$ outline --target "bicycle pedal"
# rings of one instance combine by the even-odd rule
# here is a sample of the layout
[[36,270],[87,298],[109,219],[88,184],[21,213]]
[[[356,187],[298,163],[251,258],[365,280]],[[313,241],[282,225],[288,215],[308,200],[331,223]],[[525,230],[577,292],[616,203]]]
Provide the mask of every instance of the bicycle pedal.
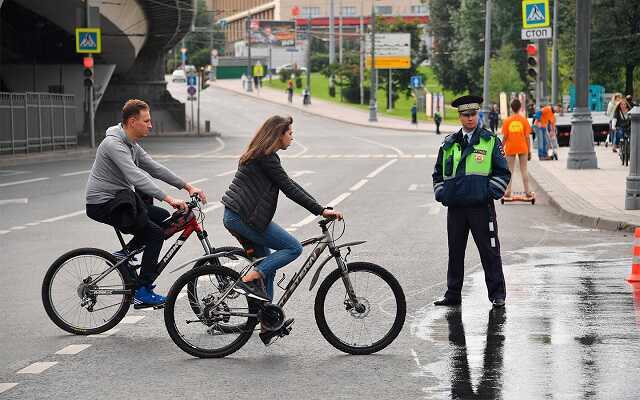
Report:
[[163,309],[164,308],[164,304],[155,305],[143,303],[141,304],[134,304],[134,309],[143,309],[152,308],[155,310]]

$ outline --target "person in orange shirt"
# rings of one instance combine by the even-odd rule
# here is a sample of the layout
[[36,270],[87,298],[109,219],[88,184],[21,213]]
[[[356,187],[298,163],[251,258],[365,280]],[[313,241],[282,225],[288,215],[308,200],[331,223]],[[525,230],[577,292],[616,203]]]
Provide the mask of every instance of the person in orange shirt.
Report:
[[[548,142],[551,146],[552,150],[552,155],[550,159],[558,159],[557,153],[558,147],[557,140],[556,123],[553,109],[550,105],[544,106],[541,111],[541,126],[545,129],[547,136]],[[544,152],[546,153],[547,149],[545,147]]]
[[[531,158],[531,146],[530,139],[531,127],[527,119],[519,113],[521,107],[521,103],[518,99],[514,99],[511,103],[512,115],[505,119],[502,128],[504,149],[509,169],[512,174],[514,170],[516,158],[517,157],[519,161],[519,167],[525,192],[528,198],[533,196],[530,190],[527,169],[527,163]],[[511,197],[511,181],[510,181],[504,196],[506,199]]]

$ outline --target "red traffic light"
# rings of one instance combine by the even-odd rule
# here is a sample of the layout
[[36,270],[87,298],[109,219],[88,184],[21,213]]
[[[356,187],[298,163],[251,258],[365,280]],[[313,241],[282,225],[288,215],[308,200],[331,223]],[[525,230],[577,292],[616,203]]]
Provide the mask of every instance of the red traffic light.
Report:
[[94,66],[94,61],[93,57],[84,57],[83,60],[83,64],[84,68],[93,68]]
[[528,55],[533,57],[537,55],[537,46],[533,44],[528,44],[526,50]]

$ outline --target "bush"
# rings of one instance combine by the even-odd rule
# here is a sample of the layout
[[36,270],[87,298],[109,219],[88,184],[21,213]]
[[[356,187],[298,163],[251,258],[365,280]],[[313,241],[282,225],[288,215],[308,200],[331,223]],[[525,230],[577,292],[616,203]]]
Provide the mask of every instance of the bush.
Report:
[[[355,104],[360,104],[360,90],[359,86],[349,86],[342,89],[342,95],[347,102]],[[364,103],[368,105],[370,97],[369,94],[369,88],[365,86],[364,91]]]
[[316,53],[318,54],[313,54],[310,61],[311,65],[311,72],[320,72],[324,70],[329,64],[329,58],[328,54],[324,53]]
[[283,69],[282,68],[279,72],[279,78],[281,82],[286,82],[290,79],[291,79],[292,74],[291,70]]
[[296,75],[295,82],[296,88],[300,89],[301,88],[303,87],[302,79],[301,74],[297,74],[299,75]]

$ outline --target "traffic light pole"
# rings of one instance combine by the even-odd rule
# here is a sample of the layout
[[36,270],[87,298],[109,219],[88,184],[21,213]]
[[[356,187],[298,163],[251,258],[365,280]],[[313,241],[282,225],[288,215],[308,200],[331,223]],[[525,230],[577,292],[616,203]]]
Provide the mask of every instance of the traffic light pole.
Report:
[[252,69],[251,46],[251,35],[250,30],[251,18],[251,14],[248,12],[246,24],[246,29],[247,43],[246,43],[248,51],[247,77],[247,87],[246,92],[253,92],[252,85],[253,81],[252,74]]
[[[538,62],[538,67],[536,76],[535,91],[535,106],[536,110],[541,110],[541,82],[540,63]],[[538,60],[540,59],[540,40],[535,40],[538,57],[537,55]]]
[[[90,144],[91,148],[95,148],[95,141],[94,106],[94,97],[93,84],[87,88],[87,113],[86,117],[88,121],[89,132],[90,136]],[[86,27],[89,28],[90,26],[90,6],[88,0],[85,3],[86,23]],[[92,58],[92,54],[88,54],[88,58]]]

